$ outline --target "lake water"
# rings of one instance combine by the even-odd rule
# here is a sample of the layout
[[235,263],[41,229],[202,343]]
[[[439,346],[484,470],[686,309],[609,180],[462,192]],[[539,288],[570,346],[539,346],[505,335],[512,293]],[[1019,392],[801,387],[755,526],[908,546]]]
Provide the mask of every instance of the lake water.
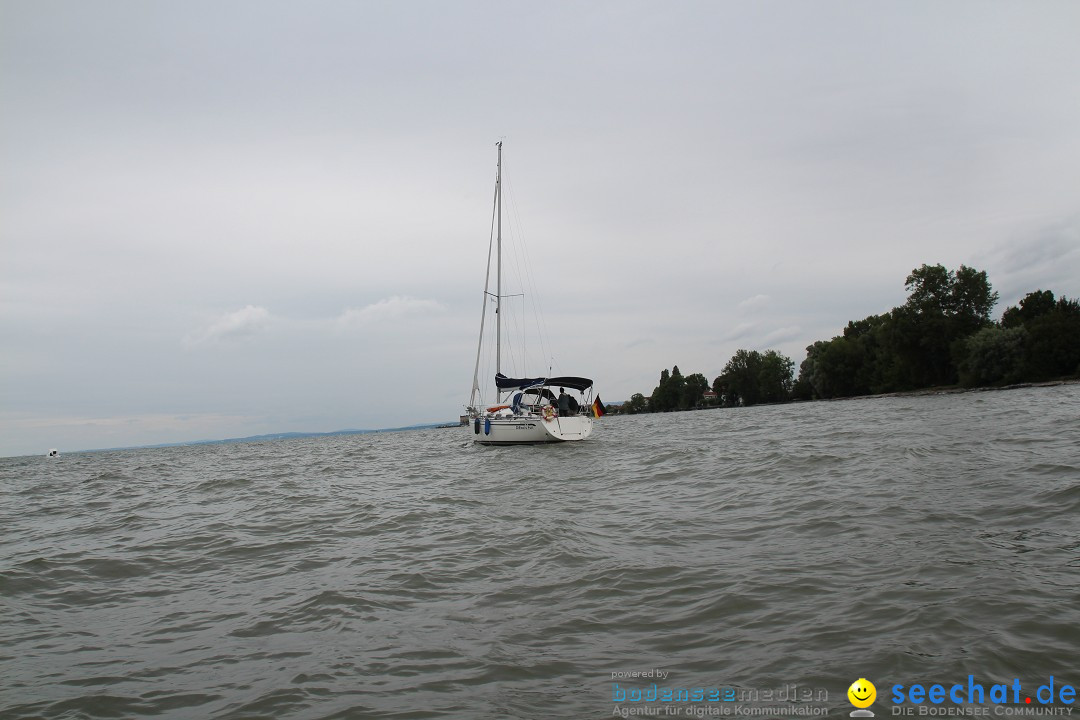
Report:
[[[631,712],[695,718],[730,713],[849,715],[848,686],[860,677],[877,684],[876,717],[893,716],[893,685],[995,685],[1020,683],[1020,697],[1006,709],[1073,710],[1060,690],[1080,683],[1080,385],[992,392],[874,399],[600,419],[592,441],[548,447],[474,447],[469,428],[0,460],[0,718],[600,718]],[[1051,707],[1023,702],[1053,676],[1058,695]],[[643,701],[671,689],[705,689],[702,700]],[[1000,717],[1004,709],[986,697],[967,706]],[[737,702],[706,696],[715,691],[742,694]],[[929,707],[906,701],[898,712]],[[785,702],[807,691],[814,701]]]

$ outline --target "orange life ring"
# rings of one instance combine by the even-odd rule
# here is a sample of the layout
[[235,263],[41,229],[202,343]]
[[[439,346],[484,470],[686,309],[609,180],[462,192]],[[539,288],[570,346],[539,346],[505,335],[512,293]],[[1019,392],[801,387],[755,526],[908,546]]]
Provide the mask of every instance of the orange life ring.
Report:
[[555,412],[553,406],[548,405],[543,408],[543,419],[549,423],[555,416]]

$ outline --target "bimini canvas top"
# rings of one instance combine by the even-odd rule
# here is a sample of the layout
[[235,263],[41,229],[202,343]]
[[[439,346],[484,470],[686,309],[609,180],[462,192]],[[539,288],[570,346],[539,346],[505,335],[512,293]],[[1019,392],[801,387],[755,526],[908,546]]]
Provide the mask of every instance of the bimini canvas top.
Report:
[[516,389],[523,390],[527,388],[541,386],[570,388],[582,392],[591,387],[594,382],[590,379],[570,376],[547,378],[509,378],[500,373],[495,376],[497,389],[506,391]]

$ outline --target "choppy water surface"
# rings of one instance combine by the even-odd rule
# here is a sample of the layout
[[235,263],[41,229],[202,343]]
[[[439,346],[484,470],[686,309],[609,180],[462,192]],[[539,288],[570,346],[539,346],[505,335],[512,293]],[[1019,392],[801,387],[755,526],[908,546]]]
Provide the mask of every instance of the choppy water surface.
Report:
[[878,684],[878,717],[893,683],[979,682],[1080,683],[1080,385],[940,396],[892,398],[603,419],[591,442],[553,447],[477,448],[465,429],[0,460],[0,717],[339,718],[564,718],[613,716],[613,673],[659,669],[670,674],[660,685],[827,688],[831,715],[848,714],[847,685],[862,676]]

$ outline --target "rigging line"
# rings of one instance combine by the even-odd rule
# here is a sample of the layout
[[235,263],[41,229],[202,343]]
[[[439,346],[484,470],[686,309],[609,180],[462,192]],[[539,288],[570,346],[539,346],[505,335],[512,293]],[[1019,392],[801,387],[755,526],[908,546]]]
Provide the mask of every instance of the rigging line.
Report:
[[[527,273],[522,270],[521,246],[524,241],[518,228],[519,223],[513,197],[509,197],[506,203],[507,214],[507,235],[509,235],[511,252],[509,256],[517,285],[522,288],[528,290],[530,294],[534,291],[527,282]],[[527,356],[528,351],[527,340],[523,331],[522,338],[522,352]],[[524,331],[524,325],[520,328]]]
[[[521,269],[520,242],[516,221],[511,221],[512,211],[510,207],[511,203],[508,200],[507,207],[508,230],[507,235],[510,240],[511,251],[509,254],[510,264],[515,280],[516,286],[528,290],[527,286],[524,280],[524,274]],[[516,322],[507,333],[516,339],[519,328]],[[515,356],[515,371],[521,370],[518,365],[519,357]],[[527,352],[526,344],[522,337],[522,352]],[[516,313],[516,308],[510,308],[509,313]]]
[[503,319],[504,325],[504,333],[514,372],[526,376],[524,369],[527,365],[527,348],[523,341],[521,345],[517,345],[517,339],[522,327],[522,320],[514,303],[504,302],[502,306],[506,314]]
[[545,323],[542,304],[543,299],[537,288],[539,287],[532,273],[532,260],[530,256],[528,243],[524,242],[525,232],[525,224],[522,220],[517,208],[516,195],[511,187],[511,211],[515,216],[518,228],[521,228],[521,233],[523,238],[522,249],[525,256],[525,268],[530,286],[534,289],[534,298],[532,298],[532,320],[536,324],[537,332],[537,337],[540,343],[540,356],[548,355],[548,328]]
[[[524,239],[519,229],[520,225],[520,216],[516,206],[516,200],[512,193],[507,199],[506,206],[507,233],[512,251],[510,257],[518,286],[528,290],[528,295],[535,295],[535,285],[531,283],[530,269],[525,263],[523,272],[522,249]],[[514,326],[513,332],[521,332],[521,344],[517,360],[522,376],[527,375],[529,351],[527,328],[525,321],[527,313],[523,302],[520,326]],[[504,181],[509,185],[509,179],[504,171]],[[509,312],[513,313],[515,309],[511,307]],[[504,160],[504,170],[507,165]]]
[[504,328],[504,357],[508,358],[510,368],[509,372],[512,377],[518,375],[519,369],[519,359],[515,342],[518,322],[516,313],[511,303],[503,303],[500,308],[503,315],[502,321]]
[[525,330],[525,322],[524,309],[525,299],[522,295],[522,313],[515,313],[514,320],[514,329],[520,333],[521,339],[521,343],[519,347],[519,354],[517,360],[517,365],[521,377],[527,377],[529,364],[527,337]]
[[547,354],[546,348],[548,332],[542,306],[542,299],[531,270],[532,266],[528,245],[524,238],[525,234],[524,227],[517,207],[516,196],[512,183],[508,182],[510,205],[510,210],[515,217],[515,223],[520,229],[522,251],[525,257],[525,265],[528,283],[532,291],[532,299],[533,317],[537,330],[538,339],[542,357]]
[[[515,371],[522,376],[526,376],[525,367],[527,367],[527,355],[528,349],[522,323],[523,317],[519,314],[516,304],[505,302],[507,316],[503,319],[507,326],[507,339],[516,353],[513,357]],[[514,262],[517,266],[518,259],[515,246]],[[520,333],[521,344],[513,347],[517,340]],[[519,283],[521,274],[518,267]],[[524,294],[517,294],[523,298]]]

